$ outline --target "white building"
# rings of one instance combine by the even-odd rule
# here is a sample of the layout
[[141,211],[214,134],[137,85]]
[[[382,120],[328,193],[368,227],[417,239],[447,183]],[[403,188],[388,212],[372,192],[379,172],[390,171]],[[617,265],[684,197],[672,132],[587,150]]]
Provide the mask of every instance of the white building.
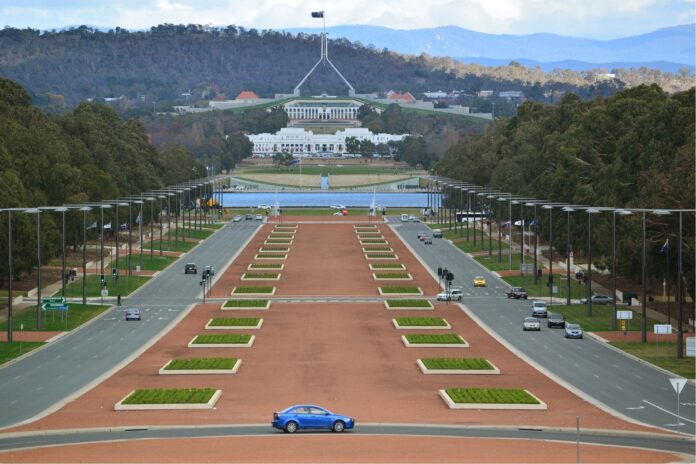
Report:
[[283,108],[291,121],[318,121],[322,120],[345,121],[356,121],[359,108],[363,105],[360,101],[349,99],[295,99],[284,104]]
[[397,135],[384,133],[374,134],[365,128],[347,128],[334,134],[316,134],[302,128],[282,128],[275,134],[265,133],[247,136],[253,144],[253,154],[269,156],[279,152],[288,153],[298,156],[336,156],[346,154],[345,145],[346,138],[353,137],[359,140],[369,140],[376,145],[381,144],[386,144],[390,141],[399,141],[404,139],[408,134]]

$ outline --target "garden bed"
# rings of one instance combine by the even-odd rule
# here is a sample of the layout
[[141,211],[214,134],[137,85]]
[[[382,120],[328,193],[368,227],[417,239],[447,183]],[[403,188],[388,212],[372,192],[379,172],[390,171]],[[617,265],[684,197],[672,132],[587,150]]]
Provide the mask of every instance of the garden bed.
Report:
[[365,258],[369,260],[370,259],[375,259],[394,260],[399,259],[397,254],[393,253],[378,253],[372,252],[370,253],[365,253]]
[[360,240],[360,244],[363,245],[367,245],[380,244],[387,245],[388,241],[385,239],[362,239],[364,240]]
[[387,310],[434,310],[434,307],[430,301],[423,299],[392,299],[390,300],[385,300],[384,304]]
[[172,359],[159,370],[159,375],[194,375],[217,374],[234,374],[239,370],[242,360],[238,358],[196,358],[192,359]]
[[379,272],[377,273],[373,273],[373,279],[376,280],[414,280],[411,274],[404,272]]
[[276,287],[270,287],[252,286],[246,287],[235,287],[230,294],[235,295],[275,295]]
[[398,318],[392,319],[393,325],[398,329],[429,329],[433,330],[444,329],[451,329],[451,325],[444,319],[439,317],[402,317]]
[[451,334],[415,334],[403,335],[401,338],[405,346],[410,347],[426,347],[449,348],[468,348],[470,344],[459,335],[449,333]]
[[191,348],[201,348],[250,347],[253,345],[255,339],[255,335],[241,334],[216,334],[214,335],[197,335],[189,342],[188,347]]
[[271,240],[266,240],[264,241],[264,245],[291,245],[293,244],[293,240],[281,239],[269,239]]
[[378,291],[380,295],[423,295],[423,291],[419,287],[409,286],[387,286],[383,287],[378,287]]
[[544,410],[548,409],[547,405],[527,390],[519,389],[487,388],[451,388],[439,390],[440,396],[451,409],[486,409],[509,410]]
[[269,280],[276,281],[281,278],[281,274],[274,272],[248,272],[241,275],[241,280],[245,281],[254,280]]
[[395,251],[391,247],[387,245],[388,246],[363,246],[361,250],[365,253],[378,252],[387,252],[392,253]]
[[276,270],[280,271],[284,269],[284,263],[253,263],[248,265],[247,270]]
[[206,324],[205,329],[215,330],[228,329],[260,329],[263,323],[263,318],[213,318]]
[[478,358],[422,358],[417,360],[417,365],[424,374],[437,374],[492,375],[500,374],[500,370],[486,359]]
[[193,409],[211,409],[215,406],[223,391],[209,388],[194,388],[188,389],[184,388],[182,389],[149,389],[135,390],[131,392],[114,406],[114,409],[118,411],[125,410],[142,410]]
[[274,245],[276,246],[266,246],[259,248],[258,252],[261,253],[288,253],[290,250],[290,248],[284,246],[280,246]]
[[406,268],[404,264],[398,263],[369,263],[368,265],[370,270],[405,270]]
[[270,300],[262,299],[255,300],[253,299],[238,299],[234,300],[228,300],[223,303],[220,310],[267,310],[270,308],[271,302]]
[[287,254],[275,253],[264,253],[262,254],[256,254],[254,258],[254,259],[261,260],[286,260],[288,255]]

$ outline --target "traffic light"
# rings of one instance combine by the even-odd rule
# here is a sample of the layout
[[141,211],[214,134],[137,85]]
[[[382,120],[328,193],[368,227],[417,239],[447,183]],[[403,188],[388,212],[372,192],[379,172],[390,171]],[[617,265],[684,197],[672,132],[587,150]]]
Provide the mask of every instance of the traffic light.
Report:
[[447,279],[449,282],[453,281],[454,277],[453,273],[449,272],[447,275]]
[[437,272],[439,277],[442,277],[443,273],[443,271],[442,267],[438,267],[438,268]]
[[118,275],[118,269],[116,268],[112,268],[111,271],[112,271],[112,275],[113,277],[117,277]]

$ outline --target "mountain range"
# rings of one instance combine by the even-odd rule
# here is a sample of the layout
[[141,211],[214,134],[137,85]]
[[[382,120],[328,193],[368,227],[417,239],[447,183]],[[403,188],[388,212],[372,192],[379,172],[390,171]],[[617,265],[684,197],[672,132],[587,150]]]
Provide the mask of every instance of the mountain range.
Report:
[[[547,71],[557,68],[579,70],[602,68],[609,70],[613,68],[637,68],[644,66],[668,72],[676,72],[684,66],[693,73],[696,67],[696,24],[685,24],[661,29],[641,35],[610,40],[600,40],[571,37],[545,33],[525,35],[502,35],[483,33],[452,26],[410,30],[397,30],[384,27],[359,25],[330,27],[326,29],[332,39],[341,37],[380,49],[386,48],[399,53],[417,55],[424,53],[433,56],[448,56],[466,63],[477,63],[488,66],[505,65],[514,60],[527,66],[538,66]],[[286,32],[316,34],[321,32],[322,28],[291,28]]]

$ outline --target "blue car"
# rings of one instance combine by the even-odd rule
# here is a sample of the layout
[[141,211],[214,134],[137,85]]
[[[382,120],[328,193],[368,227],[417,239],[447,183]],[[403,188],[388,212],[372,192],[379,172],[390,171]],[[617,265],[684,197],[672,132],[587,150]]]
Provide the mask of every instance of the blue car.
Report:
[[273,417],[272,426],[288,433],[293,433],[301,429],[322,429],[331,430],[335,432],[342,432],[347,429],[353,429],[355,425],[355,420],[351,417],[335,414],[323,408],[313,405],[294,405],[282,411],[274,413]]

